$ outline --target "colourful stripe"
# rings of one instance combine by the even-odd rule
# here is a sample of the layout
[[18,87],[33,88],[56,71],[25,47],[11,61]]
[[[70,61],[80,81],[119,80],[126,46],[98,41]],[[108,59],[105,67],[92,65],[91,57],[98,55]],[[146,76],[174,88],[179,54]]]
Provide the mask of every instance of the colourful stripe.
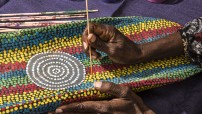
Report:
[[[93,75],[89,75],[89,59],[82,50],[81,35],[86,25],[86,21],[79,22],[54,26],[35,29],[21,31],[16,33],[4,34],[0,34],[0,44],[3,44],[0,48],[0,113],[24,113],[28,112],[37,113],[44,113],[52,110],[64,103],[69,103],[78,101],[107,98],[108,96],[93,89],[93,81],[108,81],[133,87],[135,91],[140,91],[164,85],[170,83],[182,80],[195,74],[202,71],[202,69],[195,65],[191,64],[189,60],[183,56],[170,58],[133,65],[118,65],[107,59],[103,61],[93,61]],[[80,86],[74,87],[64,90],[52,91],[41,88],[32,83],[25,72],[27,61],[34,55],[43,52],[51,51],[60,51],[68,53],[80,60],[85,66],[87,73],[85,81]],[[178,30],[181,26],[176,23],[161,19],[142,17],[127,17],[123,18],[119,17],[120,18],[106,18],[94,19],[92,21],[115,26],[116,27],[133,41],[138,44],[150,42],[166,36]],[[107,55],[102,52],[103,57]]]
[[[156,68],[154,69],[141,71],[137,72],[133,72],[129,73],[130,72],[125,72],[123,71],[128,71],[126,70],[120,70],[120,72],[123,72],[125,73],[122,74],[116,73],[116,76],[110,72],[105,76],[107,77],[99,77],[99,75],[99,74],[94,76],[96,77],[93,77],[97,79],[97,80],[103,80],[113,82],[118,84],[121,83],[128,83],[136,81],[138,82],[144,80],[150,80],[155,79],[159,77],[160,79],[164,74],[167,78],[171,78],[177,77],[183,75],[183,73],[188,73],[189,75],[193,75],[194,72],[198,70],[196,66],[196,68],[195,70],[191,69],[193,67],[191,66],[180,65],[171,68],[167,67],[163,69],[170,69],[169,73],[170,72],[174,74],[171,76],[166,76],[167,74],[167,72],[163,71],[162,68]],[[55,97],[59,91],[55,91],[45,90],[42,89],[42,91],[39,89],[38,91],[34,90],[34,92],[25,92],[21,95],[33,96],[33,100],[34,99],[40,99],[42,97],[46,98],[47,97],[50,95],[47,95],[53,93]],[[74,92],[76,89],[77,91],[82,90],[88,89],[86,88],[74,88]],[[11,96],[7,95],[3,95],[3,98],[1,96],[0,99],[3,99],[6,97],[8,98],[12,98]],[[186,68],[187,70],[187,72],[180,72],[182,68]],[[27,100],[28,101],[29,99],[24,98],[23,101],[19,101],[17,102],[22,102]],[[86,83],[90,83],[92,85],[95,80],[91,81]],[[38,95],[41,93],[43,93],[43,96]],[[145,74],[143,78],[141,75],[141,74]],[[16,95],[14,97],[16,98],[20,96]],[[17,101],[12,101],[12,103],[15,103]],[[113,78],[109,77],[113,75],[114,75]],[[182,79],[184,78],[180,77],[178,78]],[[82,87],[83,87],[83,85],[79,86]],[[8,103],[10,102],[6,102],[6,104]],[[99,79],[98,78],[98,77],[101,78]],[[42,92],[45,91],[45,93]],[[132,75],[133,77],[130,76]],[[13,95],[15,94],[10,94]],[[34,97],[33,94],[35,95]],[[140,78],[141,76],[141,80]],[[33,93],[37,93],[35,94]],[[158,73],[155,73],[156,72]],[[175,74],[177,75],[174,75]],[[70,93],[70,90],[69,91]]]
[[[186,64],[190,63],[190,61],[182,56],[174,59],[170,58],[170,59],[155,61],[154,61],[147,63],[143,64],[145,65],[138,64],[135,66],[125,65],[115,64],[112,62],[108,62],[104,64],[100,62],[93,61],[93,72],[94,74],[98,73],[115,72],[123,70],[127,71],[130,75],[131,72],[143,71],[147,69],[151,69],[152,67],[157,68],[165,68],[167,66],[171,67],[180,65],[181,64]],[[23,75],[25,74],[25,70],[21,69],[20,71],[11,71],[7,73],[6,71],[0,78],[0,79],[5,80],[7,80],[9,78],[16,78],[21,79],[19,78],[23,78],[27,75]],[[88,74],[90,70],[90,66],[88,61],[84,62],[83,62],[86,67],[87,75],[90,75]],[[19,66],[22,66],[24,68],[26,67],[23,61],[23,64]],[[103,75],[105,74],[101,74],[99,75]],[[181,62],[182,60],[183,62],[183,63]],[[119,72],[120,74],[122,73],[120,72]],[[21,75],[20,76],[20,77],[17,76]],[[119,74],[114,74],[117,75]],[[9,65],[8,67],[10,67]],[[88,64],[85,64],[86,63]],[[165,64],[166,63],[168,64]],[[103,66],[100,66],[101,65]]]

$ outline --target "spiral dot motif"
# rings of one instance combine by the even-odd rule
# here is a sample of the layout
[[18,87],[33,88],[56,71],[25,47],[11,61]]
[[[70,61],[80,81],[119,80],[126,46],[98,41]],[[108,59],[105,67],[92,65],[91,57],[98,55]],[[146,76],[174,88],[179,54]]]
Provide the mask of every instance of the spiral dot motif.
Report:
[[[0,114],[43,114],[53,111],[62,105],[89,100],[101,100],[111,98],[108,94],[95,90],[93,84],[97,81],[105,81],[128,86],[136,92],[145,90],[183,80],[200,72],[202,72],[202,68],[190,62],[190,59],[184,56],[180,56],[151,61],[132,65],[123,65],[114,63],[107,57],[105,53],[101,53],[102,59],[92,61],[93,67],[92,66],[93,71],[92,76],[90,70],[91,70],[89,57],[83,52],[82,41],[82,33],[86,26],[86,21],[78,21],[70,23],[38,28],[23,30],[11,33],[1,33],[0,36]],[[118,30],[126,36],[132,41],[137,44],[142,44],[154,41],[161,38],[165,38],[168,34],[172,34],[182,27],[178,24],[164,19],[145,17],[136,17],[112,17],[91,19],[91,22],[106,24],[115,26]],[[54,89],[63,89],[61,90],[52,90]],[[85,65],[85,71],[83,69]]]
[[53,90],[58,90],[73,87],[79,85],[84,81],[85,77],[85,68],[84,66],[79,60],[72,56],[66,53],[62,52],[47,52],[45,53],[41,53],[37,54],[30,59],[26,67],[26,71],[29,77],[32,81],[32,82],[41,87],[46,89]]

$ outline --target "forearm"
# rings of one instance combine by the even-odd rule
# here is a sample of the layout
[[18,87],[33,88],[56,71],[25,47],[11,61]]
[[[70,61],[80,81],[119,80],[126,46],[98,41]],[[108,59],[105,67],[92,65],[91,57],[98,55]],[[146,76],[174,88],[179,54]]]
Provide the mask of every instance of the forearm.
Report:
[[175,56],[180,55],[184,53],[184,49],[183,44],[180,33],[178,32],[177,31],[176,33],[169,35],[165,38],[160,39],[156,41],[140,45],[141,46],[142,54],[142,62],[146,62],[147,61],[159,59],[167,57]]

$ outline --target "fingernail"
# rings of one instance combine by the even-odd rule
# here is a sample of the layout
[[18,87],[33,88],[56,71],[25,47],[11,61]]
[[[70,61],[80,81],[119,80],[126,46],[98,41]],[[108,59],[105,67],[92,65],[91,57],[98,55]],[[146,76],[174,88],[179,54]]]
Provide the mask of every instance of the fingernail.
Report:
[[89,34],[88,36],[88,40],[93,43],[93,41],[94,43],[96,39],[93,34]]
[[63,113],[63,110],[61,109],[56,109],[56,113],[59,114],[59,113]]
[[94,82],[94,87],[97,88],[101,88],[102,84],[102,82]]
[[84,49],[86,50],[88,46],[87,46],[86,42],[83,42]]

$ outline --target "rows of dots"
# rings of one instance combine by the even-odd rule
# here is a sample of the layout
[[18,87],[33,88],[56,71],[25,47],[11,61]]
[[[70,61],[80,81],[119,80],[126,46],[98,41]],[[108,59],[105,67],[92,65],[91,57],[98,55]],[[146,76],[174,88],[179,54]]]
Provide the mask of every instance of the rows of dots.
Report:
[[48,52],[44,53],[40,53],[35,55],[29,60],[27,65],[26,68],[26,72],[31,80],[32,80],[32,82],[41,87],[47,89],[51,90],[55,90],[64,89],[77,86],[81,84],[84,81],[85,77],[85,68],[83,64],[77,59],[69,54],[62,52]]

